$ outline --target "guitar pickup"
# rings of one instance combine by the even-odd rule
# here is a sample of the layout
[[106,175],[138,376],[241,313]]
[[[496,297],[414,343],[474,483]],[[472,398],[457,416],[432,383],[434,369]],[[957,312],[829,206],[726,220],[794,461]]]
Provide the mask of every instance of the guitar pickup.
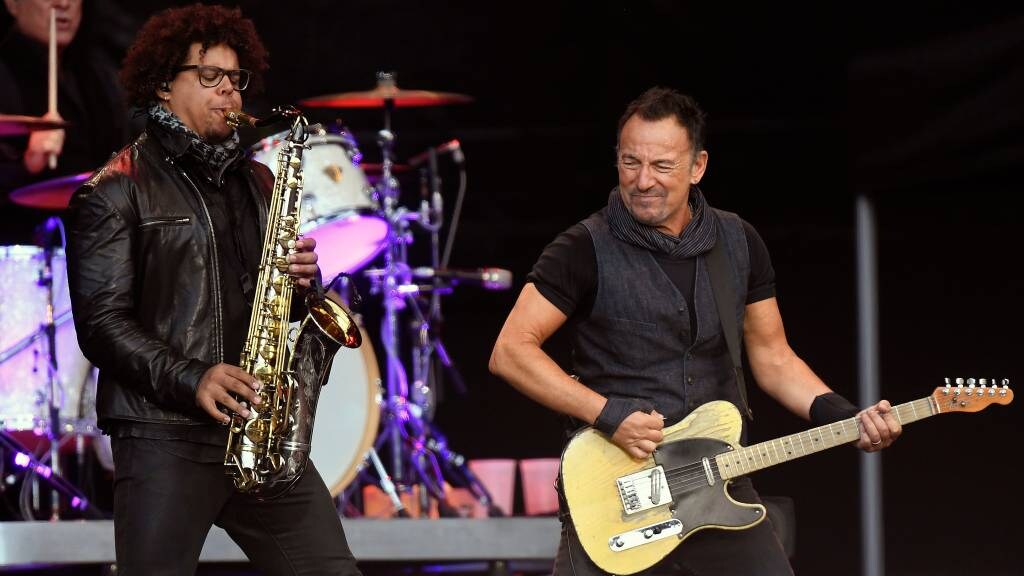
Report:
[[680,535],[683,530],[682,522],[676,519],[666,521],[619,534],[609,539],[609,549],[615,552],[627,550],[651,543],[666,538]]
[[669,486],[662,466],[657,466],[643,471],[620,477],[616,480],[623,509],[626,515],[633,514],[671,503],[672,498]]

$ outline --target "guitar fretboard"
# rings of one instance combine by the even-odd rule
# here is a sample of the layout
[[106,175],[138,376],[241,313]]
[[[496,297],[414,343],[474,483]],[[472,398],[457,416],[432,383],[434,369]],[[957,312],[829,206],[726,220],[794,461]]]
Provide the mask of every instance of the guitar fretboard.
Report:
[[[715,457],[720,478],[727,479],[746,474],[824,450],[855,441],[860,437],[860,421],[856,416],[813,429],[738,449]],[[938,408],[930,396],[921,399],[898,405],[891,411],[902,426],[939,413]]]

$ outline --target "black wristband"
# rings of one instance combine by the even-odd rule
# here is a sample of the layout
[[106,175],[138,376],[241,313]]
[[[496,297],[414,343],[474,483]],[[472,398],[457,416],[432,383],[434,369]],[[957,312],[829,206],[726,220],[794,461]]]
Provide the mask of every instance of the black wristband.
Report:
[[833,392],[829,392],[815,397],[810,408],[809,413],[810,419],[813,424],[820,426],[855,416],[860,410],[848,400],[842,396]]
[[631,414],[638,411],[649,413],[653,410],[653,405],[648,401],[634,398],[614,397],[609,397],[604,407],[594,423],[594,427],[608,435],[609,437],[613,436],[620,424]]

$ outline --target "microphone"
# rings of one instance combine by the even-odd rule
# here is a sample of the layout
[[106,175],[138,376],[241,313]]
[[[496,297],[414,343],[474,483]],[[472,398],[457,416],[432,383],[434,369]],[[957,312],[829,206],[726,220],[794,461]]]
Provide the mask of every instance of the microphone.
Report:
[[457,269],[436,269],[428,267],[417,267],[412,270],[413,276],[420,278],[437,278],[450,280],[454,283],[464,282],[469,284],[478,285],[488,290],[505,290],[511,287],[512,281],[512,274],[509,270],[498,268],[481,268],[473,270]]
[[[457,164],[462,164],[464,161],[464,156],[461,149],[461,145],[458,139],[453,139],[432,149],[438,155],[452,153],[453,161]],[[430,149],[409,159],[408,163],[411,167],[415,167],[427,161],[430,155],[431,149]]]

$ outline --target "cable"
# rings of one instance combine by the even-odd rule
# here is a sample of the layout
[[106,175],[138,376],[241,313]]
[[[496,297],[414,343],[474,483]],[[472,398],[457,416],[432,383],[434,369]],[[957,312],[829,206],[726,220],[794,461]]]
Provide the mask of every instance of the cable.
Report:
[[467,174],[464,165],[459,163],[460,179],[459,189],[448,233],[441,263],[441,268],[445,270],[448,266],[455,236],[458,228],[467,184]]

